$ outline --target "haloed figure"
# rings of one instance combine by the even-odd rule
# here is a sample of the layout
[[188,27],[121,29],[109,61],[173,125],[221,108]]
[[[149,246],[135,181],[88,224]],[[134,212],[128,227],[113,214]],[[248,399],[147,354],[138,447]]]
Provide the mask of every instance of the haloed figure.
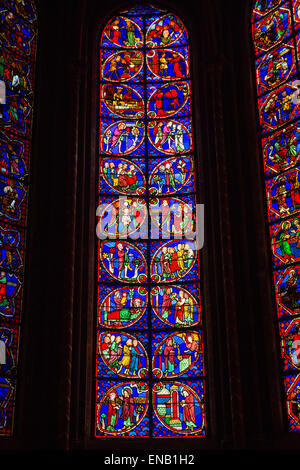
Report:
[[184,396],[184,400],[180,403],[183,408],[183,422],[186,424],[188,431],[190,427],[191,432],[195,426],[196,428],[195,411],[194,399],[193,395],[186,390],[183,390],[182,395]]
[[130,427],[134,424],[133,420],[134,414],[134,400],[132,396],[132,392],[131,388],[127,387],[123,389],[123,397],[121,397],[122,402],[122,410],[121,419],[123,419],[124,424],[122,429],[124,430],[129,427]]

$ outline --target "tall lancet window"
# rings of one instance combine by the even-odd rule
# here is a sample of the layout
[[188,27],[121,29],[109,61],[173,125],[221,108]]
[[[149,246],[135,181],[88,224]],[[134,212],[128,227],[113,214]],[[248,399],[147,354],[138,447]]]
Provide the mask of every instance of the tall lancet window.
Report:
[[31,133],[33,108],[37,26],[36,15],[33,3],[29,0],[1,0],[0,5],[0,435],[11,435],[13,431],[13,420],[18,372],[19,345],[22,334],[23,313],[22,308],[24,267],[24,259],[26,251],[27,215],[28,187],[31,145]]
[[205,383],[202,316],[200,302],[199,243],[192,235],[195,230],[196,196],[189,48],[188,34],[180,19],[168,11],[162,11],[150,6],[139,6],[121,12],[106,24],[99,42],[99,143],[98,256],[98,300],[96,326],[97,334],[95,356],[95,437],[206,437]]
[[261,136],[262,154],[264,163],[268,218],[274,275],[274,291],[277,307],[277,316],[281,345],[283,379],[286,399],[286,406],[290,432],[300,432],[300,223],[300,113],[299,100],[300,70],[299,66],[300,24],[300,1],[260,0],[255,2],[252,18],[252,23]]

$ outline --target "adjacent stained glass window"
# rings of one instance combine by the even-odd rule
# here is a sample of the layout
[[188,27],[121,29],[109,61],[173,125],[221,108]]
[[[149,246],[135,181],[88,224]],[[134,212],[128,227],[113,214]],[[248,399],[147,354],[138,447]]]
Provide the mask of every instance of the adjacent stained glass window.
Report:
[[300,23],[300,1],[260,0],[255,2],[252,19],[252,25],[256,70],[259,115],[261,131],[262,153],[264,162],[268,217],[274,272],[274,280],[281,345],[282,363],[287,411],[290,431],[299,432],[300,428],[300,174],[300,103],[299,99],[300,71],[299,65]]
[[178,17],[167,11],[162,11],[150,6],[138,6],[113,17],[104,28],[99,45],[99,169],[98,230],[102,235],[98,242],[98,292],[95,379],[96,396],[95,419],[95,437],[185,437],[206,436],[205,385],[202,317],[200,300],[199,269],[199,254],[196,240],[183,234],[191,234],[195,229],[195,215],[196,203],[190,69],[188,37],[186,29]]
[[25,245],[27,226],[27,208],[33,102],[34,74],[36,50],[37,20],[33,4],[28,0],[0,0],[0,7],[0,435],[11,435],[13,431],[13,420],[18,370],[18,359],[22,320],[22,307]]

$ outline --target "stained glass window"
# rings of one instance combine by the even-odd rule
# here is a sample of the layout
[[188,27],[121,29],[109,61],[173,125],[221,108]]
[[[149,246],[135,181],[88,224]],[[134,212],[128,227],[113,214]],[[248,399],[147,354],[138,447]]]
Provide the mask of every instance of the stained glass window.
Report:
[[256,77],[261,134],[262,154],[264,163],[268,218],[274,273],[274,286],[277,308],[277,315],[281,346],[282,363],[287,412],[290,431],[300,432],[300,213],[300,181],[299,177],[300,133],[299,79],[300,75],[299,63],[300,25],[300,1],[260,0],[255,2],[252,19],[252,25],[256,72]]
[[13,431],[13,420],[17,378],[19,349],[22,321],[22,305],[25,245],[27,226],[27,209],[33,103],[33,93],[37,27],[34,5],[28,0],[0,0],[0,169],[0,435],[11,435]]
[[98,251],[98,284],[95,365],[95,437],[187,437],[206,436],[205,384],[202,316],[200,298],[199,252],[196,239],[186,236],[195,230],[196,199],[189,49],[187,30],[178,17],[167,11],[159,10],[149,5],[122,11],[108,22],[103,31],[99,43],[99,148]]

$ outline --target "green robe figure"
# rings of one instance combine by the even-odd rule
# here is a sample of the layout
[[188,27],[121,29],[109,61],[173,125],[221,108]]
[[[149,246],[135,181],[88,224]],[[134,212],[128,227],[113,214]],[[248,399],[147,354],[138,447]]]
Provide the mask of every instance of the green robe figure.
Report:
[[175,135],[175,142],[176,152],[180,153],[185,151],[183,140],[183,133],[182,126],[180,125],[178,125]]
[[3,79],[4,75],[4,71],[5,61],[4,56],[1,56],[0,59],[0,78]]
[[162,126],[157,126],[157,132],[155,136],[155,139],[154,144],[157,145],[160,143],[163,137],[163,133],[161,127]]
[[134,47],[135,47],[136,38],[135,37],[135,27],[130,21],[126,21],[127,35],[127,46]]
[[282,225],[282,231],[279,238],[279,245],[282,253],[283,259],[284,257],[286,261],[290,260],[293,260],[293,256],[288,239],[290,238],[289,230],[291,226],[292,225],[288,222],[287,222]]
[[289,156],[296,157],[297,155],[296,139],[292,137],[291,137],[288,142],[288,152]]
[[128,279],[128,269],[132,270],[131,269],[129,265],[130,263],[128,251],[128,248],[124,250],[124,280]]

